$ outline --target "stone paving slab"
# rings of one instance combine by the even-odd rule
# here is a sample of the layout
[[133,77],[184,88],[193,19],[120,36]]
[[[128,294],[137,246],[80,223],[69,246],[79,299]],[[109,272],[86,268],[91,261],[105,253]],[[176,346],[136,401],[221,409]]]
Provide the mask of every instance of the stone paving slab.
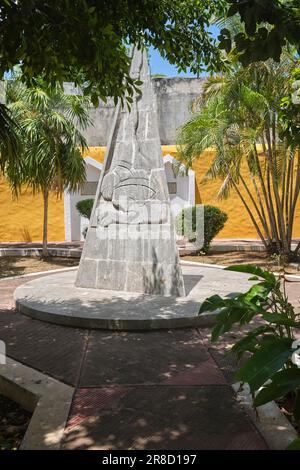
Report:
[[176,450],[185,449],[212,450],[217,449],[232,450],[267,449],[265,442],[235,401],[230,387],[224,386],[187,387],[183,386],[151,386],[147,387],[123,387],[111,389],[78,389],[74,399],[65,433],[64,449],[87,449],[112,450],[143,449],[156,450],[161,449]]
[[197,330],[170,330],[163,333],[161,331],[137,333],[110,333],[98,331],[92,331],[90,336],[80,382],[80,387],[94,387],[112,384],[171,384],[175,385],[190,384],[200,385],[213,384],[222,384],[226,383],[223,375],[217,365],[203,345],[201,338]]
[[0,310],[0,340],[5,341],[6,347],[7,355],[25,364],[68,384],[74,385],[77,380],[78,374],[78,364],[80,363],[85,344],[86,331],[73,328],[68,328],[37,321],[26,317],[13,310]]

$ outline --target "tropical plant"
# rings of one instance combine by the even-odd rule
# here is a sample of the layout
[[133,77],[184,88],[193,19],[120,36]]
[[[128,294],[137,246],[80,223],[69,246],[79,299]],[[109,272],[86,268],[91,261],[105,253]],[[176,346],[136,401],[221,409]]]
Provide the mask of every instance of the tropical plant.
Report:
[[21,150],[21,142],[19,138],[18,127],[16,123],[12,119],[10,110],[2,103],[0,103],[0,171],[3,173],[6,165],[11,163],[20,158]]
[[[177,215],[175,222],[177,235],[184,235],[188,240],[192,242],[200,238],[203,243],[200,251],[204,253],[208,253],[211,242],[224,226],[228,218],[227,214],[222,211],[218,208],[210,205],[197,205],[185,208]],[[203,210],[204,221],[203,226],[204,234],[197,234],[197,216],[201,219]],[[202,225],[200,224],[200,229],[202,229]]]
[[48,256],[47,243],[48,215],[48,203],[50,191],[54,191],[57,195],[61,195],[64,189],[71,191],[77,190],[78,186],[85,182],[85,165],[81,155],[81,149],[86,146],[86,142],[79,129],[85,128],[89,123],[87,98],[77,95],[67,95],[59,84],[49,86],[41,79],[36,79],[36,85],[32,87],[27,87],[17,79],[7,82],[6,86],[7,104],[13,119],[17,124],[19,137],[22,141],[23,149],[22,159],[7,162],[4,169],[5,174],[13,189],[14,193],[18,196],[24,185],[32,189],[34,193],[42,192],[44,204],[43,239],[43,256]]
[[76,207],[76,208],[81,216],[86,218],[90,219],[91,213],[93,208],[94,200],[93,198],[88,198],[77,202]]
[[[50,81],[84,81],[95,99],[109,96],[124,97],[133,87],[133,82],[129,75],[129,64],[125,44],[145,42],[148,46],[152,46],[173,64],[177,64],[182,70],[189,66],[196,75],[203,66],[210,71],[220,69],[223,64],[220,48],[237,48],[242,61],[264,60],[270,57],[278,58],[283,46],[289,42],[299,48],[299,0],[178,0],[115,0],[111,2],[104,0],[55,0],[41,2],[40,0],[4,0],[0,6],[0,72],[1,76],[17,64],[21,64],[24,78],[30,80],[41,73]],[[220,45],[207,27],[214,17],[226,16],[230,18],[239,14],[245,30],[234,35],[232,42],[229,30],[220,31]]]
[[291,442],[287,448],[287,450],[300,450],[300,438],[296,438],[295,440]]
[[220,47],[225,49],[228,52],[234,50],[238,55],[241,62],[245,65],[251,62],[270,58],[279,61],[283,48],[289,44],[292,44],[300,54],[300,9],[299,0],[227,0],[227,6],[226,17],[229,19],[238,16],[243,26],[243,30],[234,33],[225,27],[219,33]]
[[290,93],[286,96],[282,98],[281,102],[280,119],[282,123],[282,134],[287,138],[285,139],[292,144],[300,146],[300,61],[292,71],[290,80],[291,88]]
[[237,323],[241,327],[251,323],[255,319],[261,320],[256,325],[231,347],[231,351],[238,360],[246,356],[246,360],[236,373],[236,379],[244,383],[248,383],[253,397],[253,406],[257,407],[274,400],[279,399],[289,394],[293,401],[293,417],[296,423],[300,423],[300,370],[298,360],[294,358],[299,345],[295,340],[300,331],[300,316],[289,301],[286,292],[284,279],[258,267],[247,265],[236,265],[225,269],[229,271],[252,274],[250,280],[257,281],[246,293],[235,293],[225,298],[215,295],[205,300],[200,309],[199,314],[209,311],[217,311],[216,324],[212,332],[211,338],[215,343],[221,335],[232,330]]
[[0,3],[0,76],[20,63],[24,79],[31,84],[35,77],[41,75],[49,82],[78,81],[92,98],[93,103],[111,96],[118,98],[130,97],[138,84],[136,79],[130,78],[130,59],[127,53],[127,45],[135,43],[154,47],[173,64],[182,69],[189,67],[195,72],[205,68],[216,70],[223,62],[216,38],[211,34],[206,26],[215,13],[220,14],[226,2],[222,0],[162,0],[53,0],[49,1],[31,0],[5,0]]
[[295,65],[294,58],[286,54],[279,63],[272,61],[254,63],[244,68],[233,62],[231,72],[223,76],[215,76],[205,81],[203,94],[195,105],[201,104],[200,110],[196,108],[192,118],[182,127],[178,140],[182,160],[188,165],[192,165],[193,160],[201,157],[201,152],[208,148],[215,148],[216,154],[205,176],[204,181],[221,178],[222,183],[218,194],[218,198],[227,198],[232,190],[238,194],[259,236],[269,253],[284,254],[287,259],[292,259],[297,256],[300,248],[300,242],[293,253],[292,246],[293,225],[300,192],[300,168],[299,135],[287,136],[284,132],[287,123],[282,118],[281,99],[293,91],[289,77]]

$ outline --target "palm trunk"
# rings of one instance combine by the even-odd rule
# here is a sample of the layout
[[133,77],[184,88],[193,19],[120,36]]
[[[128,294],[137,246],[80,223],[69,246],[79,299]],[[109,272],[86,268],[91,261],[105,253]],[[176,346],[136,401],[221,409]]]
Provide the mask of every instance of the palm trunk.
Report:
[[[258,206],[247,185],[247,184],[241,174],[239,174],[240,179],[252,203],[259,219],[263,228],[265,232],[265,234],[268,239],[270,238],[268,234],[268,228],[265,219],[260,211]],[[250,176],[251,178],[252,176],[249,168]]]
[[[266,153],[268,164],[267,172],[268,184],[268,190],[271,204],[272,200],[272,194],[274,195],[276,211],[276,216],[278,232],[277,237],[280,238],[276,241],[278,252],[279,254],[288,255],[288,249],[285,230],[284,215],[283,215],[281,203],[279,195],[276,162],[276,148],[272,148],[272,141],[270,129],[270,125],[267,123],[265,130],[265,133],[267,145],[267,153]],[[271,180],[272,182],[272,189],[271,186]]]
[[[274,207],[271,193],[270,176],[270,171],[268,155],[267,154],[268,150],[266,145],[264,133],[261,137],[262,139],[262,144],[265,157],[267,159],[266,168],[266,187],[265,185],[264,178],[261,171],[260,163],[258,158],[257,149],[256,150],[256,156],[258,167],[259,173],[259,177],[261,184],[265,200],[267,210],[269,218],[272,235],[272,245],[275,244],[278,254],[280,251],[280,244],[277,225],[276,220],[276,216]],[[273,248],[271,245],[270,250],[271,248],[271,252]]]
[[43,228],[43,238],[42,255],[43,257],[47,257],[49,256],[47,244],[48,223],[48,199],[49,193],[48,188],[45,188],[43,192],[44,209]]
[[266,240],[260,229],[252,212],[245,199],[244,198],[237,185],[233,180],[232,178],[231,178],[233,185],[234,188],[241,200],[248,213],[255,228],[259,237],[267,250],[267,247],[268,249]]
[[[257,168],[258,176],[266,209],[268,216],[270,228],[269,233],[269,244],[270,250],[273,243],[276,238],[277,229],[276,227],[275,216],[269,203],[268,194],[262,170],[260,161],[259,160],[257,148],[256,144],[254,144],[254,154]],[[264,154],[266,156],[266,148],[263,136],[262,137],[262,143]],[[267,218],[265,217],[265,218],[267,222]]]

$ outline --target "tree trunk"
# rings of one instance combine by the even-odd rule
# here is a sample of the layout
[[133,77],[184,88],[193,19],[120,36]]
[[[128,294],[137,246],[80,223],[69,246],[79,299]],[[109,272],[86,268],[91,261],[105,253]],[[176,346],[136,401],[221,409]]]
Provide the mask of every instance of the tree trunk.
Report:
[[49,256],[47,244],[48,223],[48,199],[49,193],[48,188],[45,188],[43,192],[44,209],[43,228],[43,242],[42,253],[42,257],[45,258]]

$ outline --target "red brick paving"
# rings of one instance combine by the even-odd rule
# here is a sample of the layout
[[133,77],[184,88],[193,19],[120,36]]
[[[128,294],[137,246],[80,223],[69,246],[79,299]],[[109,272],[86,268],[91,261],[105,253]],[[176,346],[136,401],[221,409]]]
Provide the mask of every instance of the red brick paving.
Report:
[[72,450],[97,449],[106,450],[147,449],[155,450],[164,449],[172,450],[185,449],[211,450],[220,449],[256,449],[263,450],[267,448],[265,443],[253,425],[250,424],[234,399],[230,387],[223,386],[171,386],[123,387],[115,389],[111,393],[109,389],[77,389],[66,430],[63,448]]
[[68,432],[75,426],[81,425],[85,420],[93,418],[95,414],[107,410],[111,410],[117,408],[123,396],[127,394],[130,389],[127,387],[106,387],[101,388],[78,388],[74,397],[70,414],[67,426]]
[[[69,384],[74,385],[76,389],[65,433],[63,448],[70,449],[266,449],[266,444],[234,398],[230,384],[234,379],[235,362],[224,354],[239,331],[226,336],[223,342],[212,345],[209,341],[210,329],[199,330],[193,329],[136,333],[90,331],[49,324],[28,318],[18,313],[13,307],[12,295],[16,286],[28,281],[27,277],[21,279],[0,281],[0,338],[6,342],[7,354],[17,360]],[[299,284],[289,283],[288,290],[295,303],[300,297]]]

